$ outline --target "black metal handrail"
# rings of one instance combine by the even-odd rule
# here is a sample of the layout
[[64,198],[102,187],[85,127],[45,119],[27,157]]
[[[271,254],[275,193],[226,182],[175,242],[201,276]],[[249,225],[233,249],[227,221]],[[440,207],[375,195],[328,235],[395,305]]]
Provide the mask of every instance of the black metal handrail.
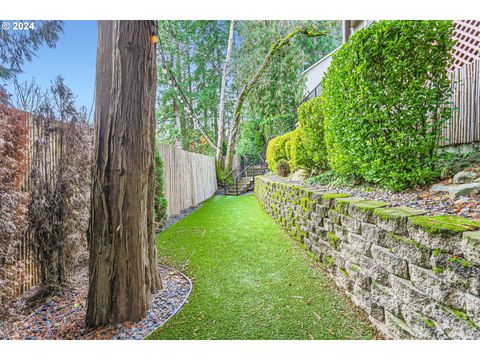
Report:
[[297,108],[305,102],[313,98],[320,96],[322,92],[322,87],[320,82],[319,84],[306,95],[298,105]]
[[[252,171],[252,176],[254,183],[255,181],[255,168],[257,165],[256,163],[247,159],[247,164],[244,168],[238,175],[234,177],[235,189],[235,193],[238,197],[239,194],[238,189],[238,183],[239,181],[243,176],[245,173],[247,178],[248,176],[248,170],[251,169]],[[261,156],[260,155],[261,162],[260,166],[261,172],[263,175],[265,173],[265,169],[268,169],[265,162]],[[224,193],[227,194],[228,188],[229,187],[226,182],[227,177],[231,175],[232,174],[234,170],[232,170],[228,175],[228,176],[224,178]],[[237,169],[240,165],[235,168]]]
[[238,165],[233,169],[226,175],[224,177],[223,181],[225,184],[226,179],[236,170],[243,165],[241,163]]
[[[244,166],[240,160],[240,163],[226,175],[225,175],[223,179],[224,191],[225,195],[227,192],[227,180],[230,176],[231,175],[237,170],[243,166]],[[244,159],[246,159],[245,156]]]
[[268,165],[262,156],[261,154],[260,156],[259,156],[262,167],[266,167],[268,170]]

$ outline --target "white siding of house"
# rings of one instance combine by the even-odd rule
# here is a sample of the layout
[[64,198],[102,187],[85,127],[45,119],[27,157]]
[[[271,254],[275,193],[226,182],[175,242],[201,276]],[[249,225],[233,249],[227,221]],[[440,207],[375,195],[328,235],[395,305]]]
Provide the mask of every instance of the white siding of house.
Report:
[[306,79],[306,86],[304,95],[306,96],[308,94],[320,83],[325,73],[331,62],[333,53],[337,50],[329,54],[320,61],[316,63],[311,67],[305,71]]

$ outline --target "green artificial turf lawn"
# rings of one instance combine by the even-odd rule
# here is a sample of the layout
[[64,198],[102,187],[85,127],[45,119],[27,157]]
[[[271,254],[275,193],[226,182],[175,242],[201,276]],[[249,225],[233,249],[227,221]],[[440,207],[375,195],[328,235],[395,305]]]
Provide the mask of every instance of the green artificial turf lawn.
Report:
[[322,272],[315,268],[314,261],[262,210],[254,196],[237,197],[217,196],[210,199],[198,210],[160,234],[157,241],[159,255],[162,262],[184,270],[194,283],[192,294],[184,308],[164,326],[151,335],[149,339],[370,339],[377,335],[365,318]]

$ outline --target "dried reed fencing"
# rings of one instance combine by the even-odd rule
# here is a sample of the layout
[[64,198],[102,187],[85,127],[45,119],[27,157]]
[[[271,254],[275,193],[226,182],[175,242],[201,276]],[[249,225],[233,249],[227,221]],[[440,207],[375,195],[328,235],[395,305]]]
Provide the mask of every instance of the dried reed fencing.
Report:
[[451,72],[452,80],[452,100],[453,108],[452,117],[449,121],[445,123],[442,134],[441,146],[446,146],[460,144],[465,144],[480,141],[480,59],[473,62]]
[[[22,184],[22,191],[28,194],[32,192],[31,176],[31,172],[34,165],[39,172],[44,175],[48,182],[52,185],[56,175],[58,165],[65,147],[67,143],[63,139],[60,123],[52,120],[47,122],[41,121],[34,121],[33,116],[27,115],[28,129],[28,144],[26,152],[26,172]],[[18,243],[14,261],[17,274],[15,283],[18,284],[15,294],[19,295],[40,283],[40,276],[39,267],[36,261],[36,251],[33,234],[25,228],[24,234]]]
[[179,148],[165,145],[158,145],[159,151],[164,164],[164,185],[165,193],[168,205],[168,215],[175,215],[188,208],[194,206],[211,197],[217,189],[217,183],[214,157],[185,151]]
[[[35,158],[39,163],[39,169],[44,172],[51,175],[54,174],[55,168],[61,151],[60,146],[60,134],[56,132],[50,132],[48,137],[44,136],[46,131],[44,123],[34,121],[32,116],[29,113],[27,117],[28,133],[28,143],[26,151],[26,172],[22,184],[22,191],[28,194],[31,189],[30,175],[32,168],[32,162]],[[36,263],[35,249],[31,233],[26,230],[18,243],[14,255],[13,262],[10,262],[17,287],[13,290],[15,295],[19,295],[28,290],[39,283],[40,279],[39,269]],[[46,157],[36,157],[35,154],[37,148],[36,143],[38,139],[48,139],[48,144],[44,144],[50,151],[45,151]]]

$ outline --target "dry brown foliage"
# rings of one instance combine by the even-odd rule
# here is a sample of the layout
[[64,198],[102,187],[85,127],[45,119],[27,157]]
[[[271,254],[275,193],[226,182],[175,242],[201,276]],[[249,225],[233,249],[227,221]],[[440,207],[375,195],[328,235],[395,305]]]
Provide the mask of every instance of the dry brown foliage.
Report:
[[43,130],[35,142],[35,148],[30,177],[31,181],[31,198],[28,209],[28,230],[32,235],[36,258],[40,271],[40,290],[34,298],[41,298],[65,286],[68,282],[69,275],[75,267],[85,262],[87,258],[86,232],[88,224],[90,197],[90,182],[92,134],[84,116],[75,108],[73,92],[63,83],[63,78],[58,77],[53,83],[48,97],[43,101],[33,119],[34,123]]
[[27,196],[21,189],[22,182],[26,171],[26,153],[28,138],[27,121],[26,114],[10,106],[8,97],[4,92],[0,92],[0,318],[2,310],[1,304],[12,298],[16,287],[16,282],[22,269],[21,264],[15,264],[15,251],[18,246],[20,238],[24,230]]

